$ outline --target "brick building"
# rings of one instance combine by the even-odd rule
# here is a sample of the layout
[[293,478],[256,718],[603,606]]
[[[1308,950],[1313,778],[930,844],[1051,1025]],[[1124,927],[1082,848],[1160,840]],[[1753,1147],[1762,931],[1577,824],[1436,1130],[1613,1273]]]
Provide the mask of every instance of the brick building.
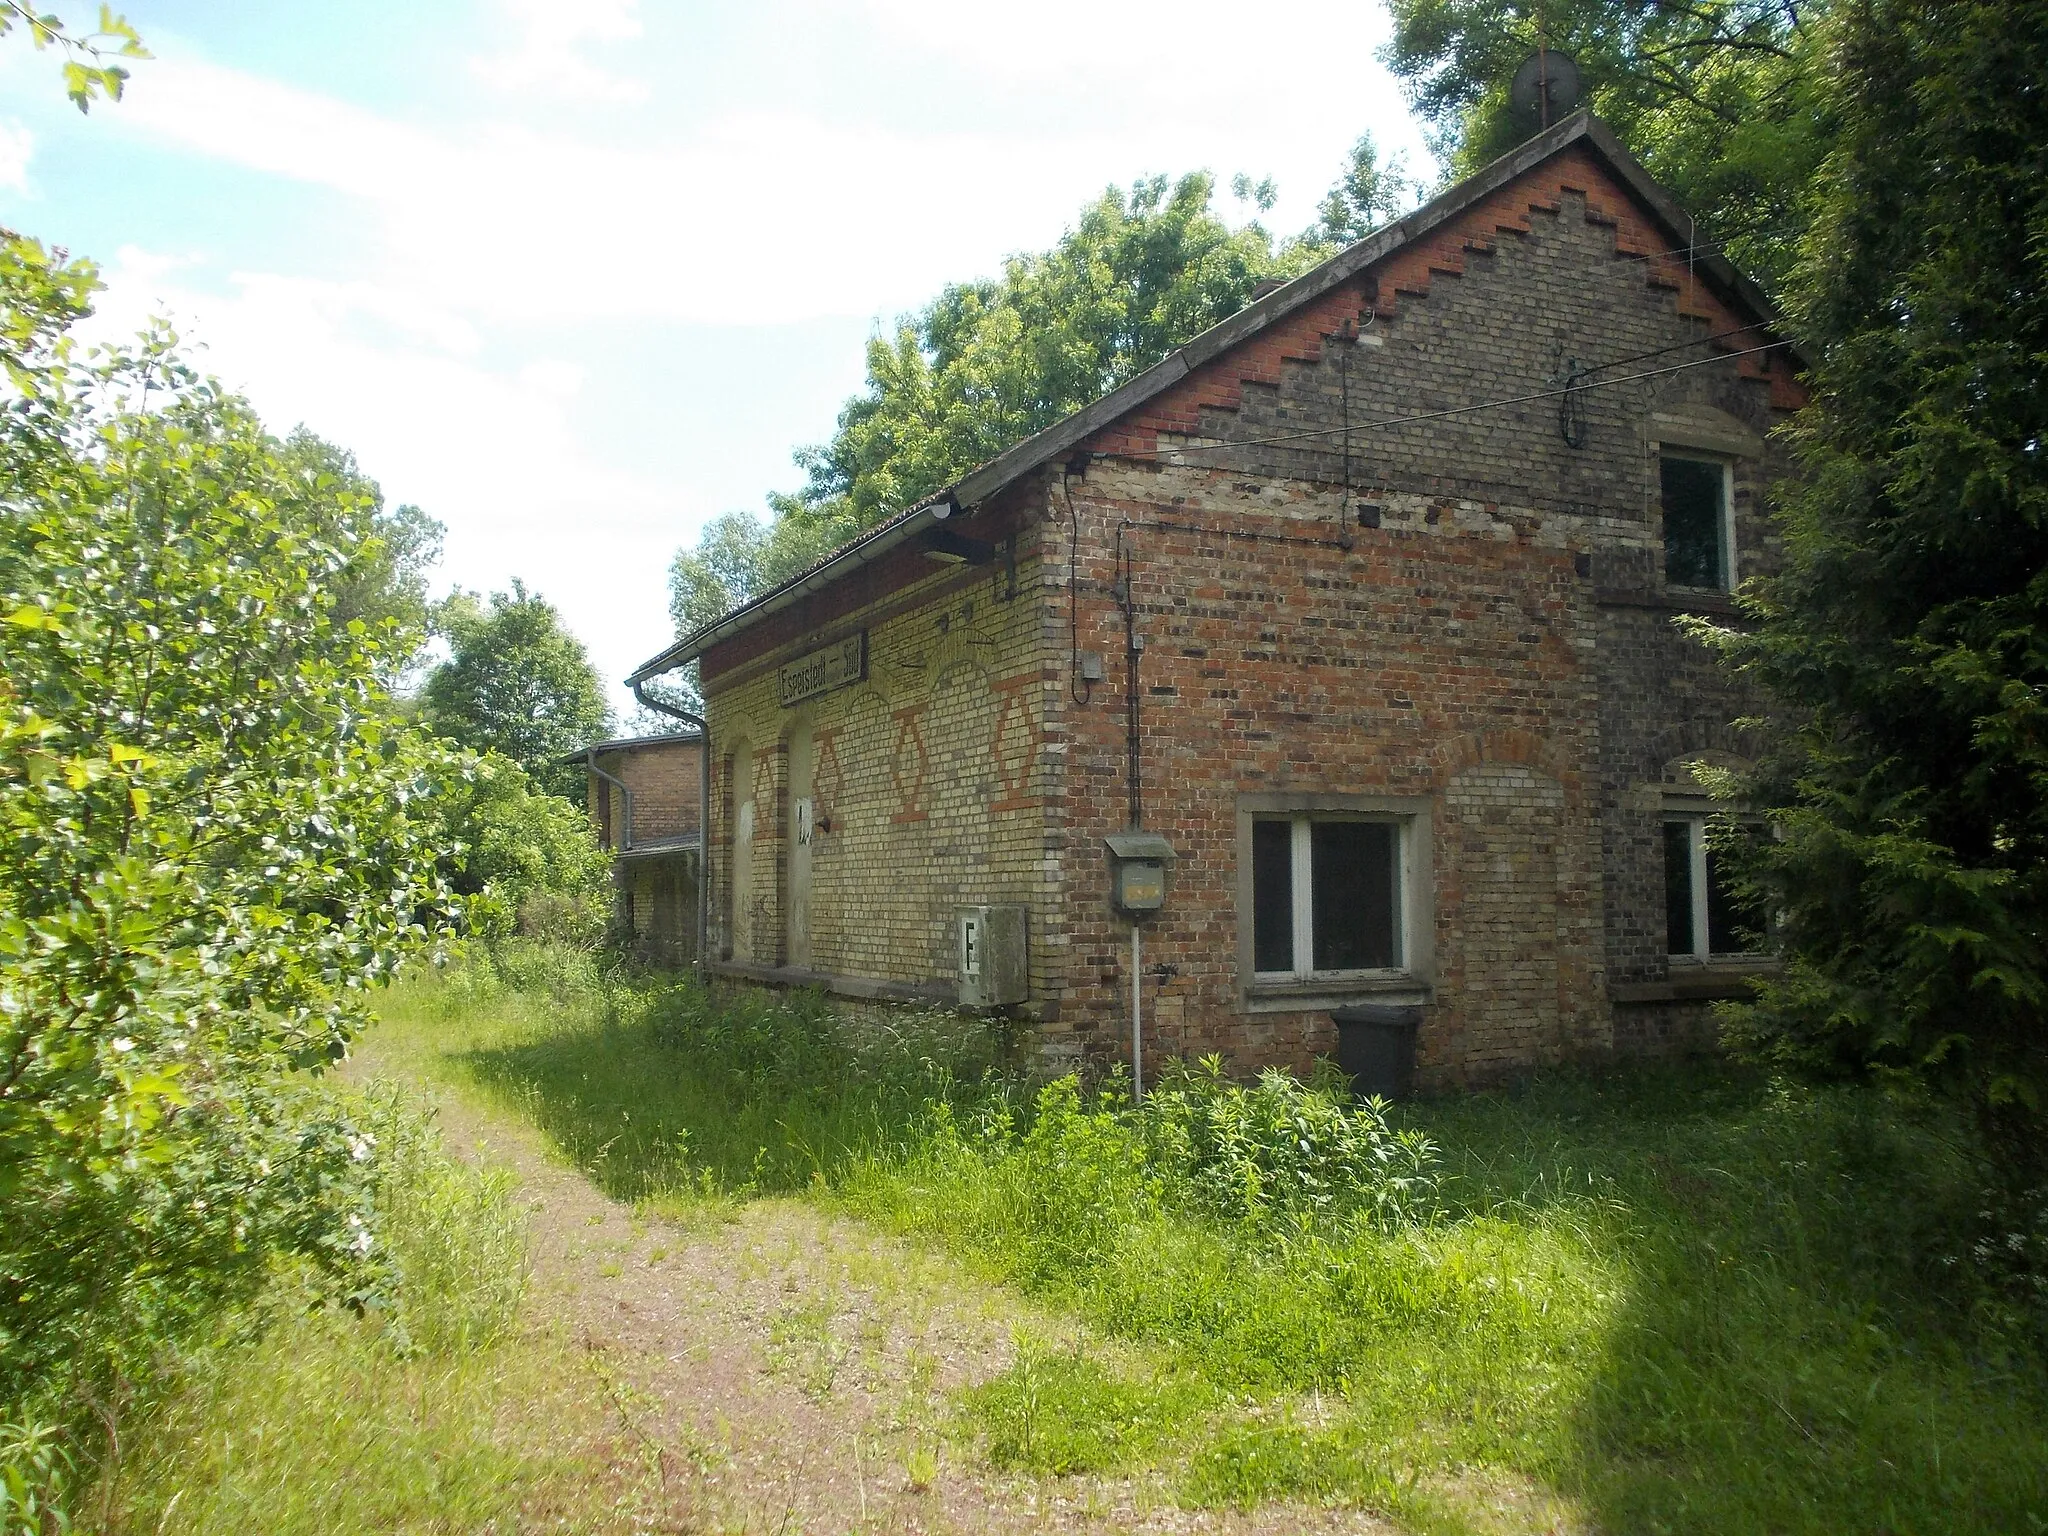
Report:
[[693,963],[697,955],[702,834],[703,740],[697,733],[602,741],[573,756],[587,771],[587,803],[602,846],[613,851],[616,925],[643,958],[663,966]]
[[[1023,914],[1013,1008],[1051,1057],[1124,1054],[1133,1004],[1132,928],[1143,931],[1137,997],[1148,1057],[1218,1050],[1240,1067],[1305,1063],[1333,1046],[1332,1009],[1373,1000],[1416,1006],[1424,1080],[1471,1082],[1540,1063],[1686,1044],[1752,966],[1700,834],[1707,802],[1692,765],[1741,761],[1743,694],[1673,622],[1680,615],[1732,616],[1729,588],[1774,558],[1764,490],[1789,467],[1767,433],[1803,400],[1790,356],[1757,289],[1691,234],[1692,224],[1600,123],[1582,114],[1189,342],[1145,374],[647,662],[635,681],[699,660],[711,740],[710,966],[721,974],[889,999],[984,997],[961,933],[962,910]],[[1141,825],[1170,848],[1158,910],[1131,915],[1113,902],[1111,836]]]

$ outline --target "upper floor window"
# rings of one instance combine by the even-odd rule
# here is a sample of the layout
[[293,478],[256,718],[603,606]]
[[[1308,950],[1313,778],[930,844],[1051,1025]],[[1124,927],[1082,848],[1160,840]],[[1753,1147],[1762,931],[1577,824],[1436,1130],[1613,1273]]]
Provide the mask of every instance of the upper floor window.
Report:
[[1660,458],[1666,582],[1674,586],[1728,590],[1734,585],[1733,524],[1729,466],[1722,460],[1665,453]]
[[1670,956],[1698,959],[1749,954],[1762,950],[1766,928],[1764,916],[1735,889],[1721,853],[1708,839],[1708,813],[1676,814],[1667,811],[1663,824],[1668,946]]

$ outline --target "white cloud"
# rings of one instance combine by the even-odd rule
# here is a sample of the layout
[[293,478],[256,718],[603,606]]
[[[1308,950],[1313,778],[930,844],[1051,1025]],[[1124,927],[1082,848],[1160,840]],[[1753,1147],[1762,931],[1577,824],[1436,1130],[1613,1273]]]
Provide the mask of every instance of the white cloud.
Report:
[[580,393],[588,372],[582,364],[559,360],[544,360],[527,364],[518,371],[517,378],[522,385],[545,397],[565,400]]
[[23,192],[28,191],[28,170],[34,151],[34,135],[18,122],[0,123],[0,187]]
[[363,201],[384,232],[386,278],[443,304],[505,320],[651,317],[717,324],[869,313],[910,302],[949,278],[984,266],[1069,214],[1074,202],[1072,162],[1103,161],[1106,147],[1077,142],[1050,156],[1044,143],[983,138],[961,133],[919,138],[772,110],[724,116],[685,141],[625,147],[504,124],[442,135],[312,93],[188,59],[163,58],[152,69],[150,89],[133,91],[119,125],[233,164],[330,188]]
[[471,68],[488,83],[507,92],[539,91],[573,99],[601,101],[641,101],[649,95],[646,82],[611,72],[589,61],[578,51],[582,44],[627,42],[639,38],[642,30],[637,14],[637,0],[505,0],[501,8],[521,34],[518,46],[508,52],[471,59]]
[[[1263,94],[1243,90],[1220,7],[1213,27],[1161,27],[1129,94],[1159,98],[1140,126],[1092,121],[975,126],[972,77],[934,81],[930,122],[910,130],[770,101],[667,130],[601,138],[558,123],[484,121],[445,131],[398,121],[331,98],[183,57],[163,57],[124,106],[119,125],[244,167],[330,188],[361,200],[383,238],[383,282],[492,322],[649,318],[722,325],[885,314],[917,303],[947,280],[994,269],[1003,252],[1044,244],[1104,183],[1159,169],[1285,170],[1276,227],[1304,223],[1359,129],[1390,112],[1401,137],[1413,138],[1397,99],[1370,57],[1375,12],[1340,36],[1330,90],[1298,93],[1282,115],[1321,122],[1314,135],[1292,122],[1284,137],[1327,145],[1314,164],[1276,166],[1275,107]],[[993,22],[970,6],[930,29],[964,71],[1027,72],[1052,64],[1044,43],[1003,48]],[[869,0],[902,27],[918,22],[929,0]],[[594,25],[634,25],[625,11],[599,7]]]
[[665,562],[686,531],[708,512],[673,485],[658,485],[590,453],[566,412],[584,374],[580,364],[542,357],[491,368],[475,358],[474,335],[369,284],[325,282],[260,273],[236,273],[225,295],[182,285],[190,260],[129,246],[109,265],[94,327],[101,336],[133,333],[152,314],[168,313],[197,349],[200,365],[247,394],[275,431],[301,422],[353,450],[393,500],[417,502],[449,525],[442,577],[451,584],[492,591],[519,575],[561,607],[611,682],[667,640]]
[[449,186],[459,178],[461,167],[453,148],[434,135],[337,100],[249,74],[174,55],[154,61],[144,81],[130,87],[119,114],[106,114],[112,132],[141,131],[217,160],[332,188],[376,204],[403,187]]
[[[1377,4],[1274,4],[1252,16],[1219,0],[1119,6],[1110,0],[1034,0],[1033,14],[948,0],[776,0],[656,13],[651,47],[635,0],[502,0],[502,48],[469,64],[491,92],[453,91],[392,112],[219,65],[161,35],[118,110],[93,113],[94,152],[140,140],[153,177],[209,162],[203,193],[112,264],[104,325],[131,331],[150,311],[169,309],[207,350],[204,364],[244,389],[280,430],[300,421],[352,448],[393,498],[418,502],[449,524],[446,578],[485,591],[524,575],[557,603],[613,679],[666,640],[666,558],[729,494],[707,505],[724,467],[677,455],[670,419],[646,405],[673,392],[639,343],[668,326],[759,327],[763,334],[829,317],[883,317],[921,302],[946,281],[995,270],[1004,252],[1044,246],[1105,183],[1201,167],[1279,176],[1283,200],[1268,222],[1282,230],[1303,225],[1362,127],[1391,148],[1421,144],[1374,52],[1387,27]],[[734,436],[802,442],[828,428],[830,403],[793,414],[778,377],[739,405],[693,376],[696,416],[753,413]],[[292,258],[291,230],[278,231],[261,198],[281,180],[336,194],[305,202],[368,237]],[[617,102],[645,95],[625,69],[682,82],[631,114],[571,112],[563,98]],[[0,128],[0,188],[24,186],[33,142],[20,127]],[[49,141],[84,129],[53,117],[35,123]],[[684,33],[703,58],[655,57]],[[680,345],[663,367],[705,367]],[[167,254],[202,241],[210,254]]]

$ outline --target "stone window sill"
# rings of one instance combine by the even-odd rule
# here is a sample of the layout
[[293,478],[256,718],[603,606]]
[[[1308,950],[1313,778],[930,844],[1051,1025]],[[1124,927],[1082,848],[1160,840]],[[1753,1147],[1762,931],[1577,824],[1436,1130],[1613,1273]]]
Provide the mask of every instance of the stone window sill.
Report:
[[1655,982],[1611,984],[1607,990],[1611,1002],[1621,1005],[1748,998],[1754,995],[1754,983],[1758,978],[1774,974],[1778,968],[1774,961],[1744,958],[1705,961],[1673,959],[1667,980]]
[[1709,589],[1667,588],[1622,588],[1602,587],[1595,591],[1595,604],[1612,607],[1638,607],[1732,618],[1743,617],[1742,611],[1728,593]]
[[1365,1001],[1421,1004],[1430,1001],[1431,989],[1429,982],[1409,972],[1383,972],[1349,976],[1296,979],[1256,980],[1247,987],[1243,998],[1247,1013],[1325,1011]]

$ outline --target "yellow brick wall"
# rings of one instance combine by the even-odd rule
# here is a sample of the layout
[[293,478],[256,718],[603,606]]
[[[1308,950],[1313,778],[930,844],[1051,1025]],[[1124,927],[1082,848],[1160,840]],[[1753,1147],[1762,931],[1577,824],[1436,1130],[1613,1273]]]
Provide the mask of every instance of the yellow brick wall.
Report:
[[[796,965],[826,975],[951,988],[955,979],[954,926],[960,906],[1015,902],[1031,906],[1033,997],[1048,995],[1045,935],[1056,881],[1046,858],[1047,764],[1043,744],[1047,689],[1036,559],[1020,559],[1013,590],[1006,569],[933,565],[914,584],[711,678],[706,685],[713,758],[712,953],[755,965]],[[869,674],[866,680],[784,708],[778,697],[778,667],[865,627],[868,631]],[[810,848],[809,957],[793,945],[790,916],[802,854],[795,844],[793,777],[808,751],[816,831]],[[751,857],[738,869],[734,855],[751,805]]]

